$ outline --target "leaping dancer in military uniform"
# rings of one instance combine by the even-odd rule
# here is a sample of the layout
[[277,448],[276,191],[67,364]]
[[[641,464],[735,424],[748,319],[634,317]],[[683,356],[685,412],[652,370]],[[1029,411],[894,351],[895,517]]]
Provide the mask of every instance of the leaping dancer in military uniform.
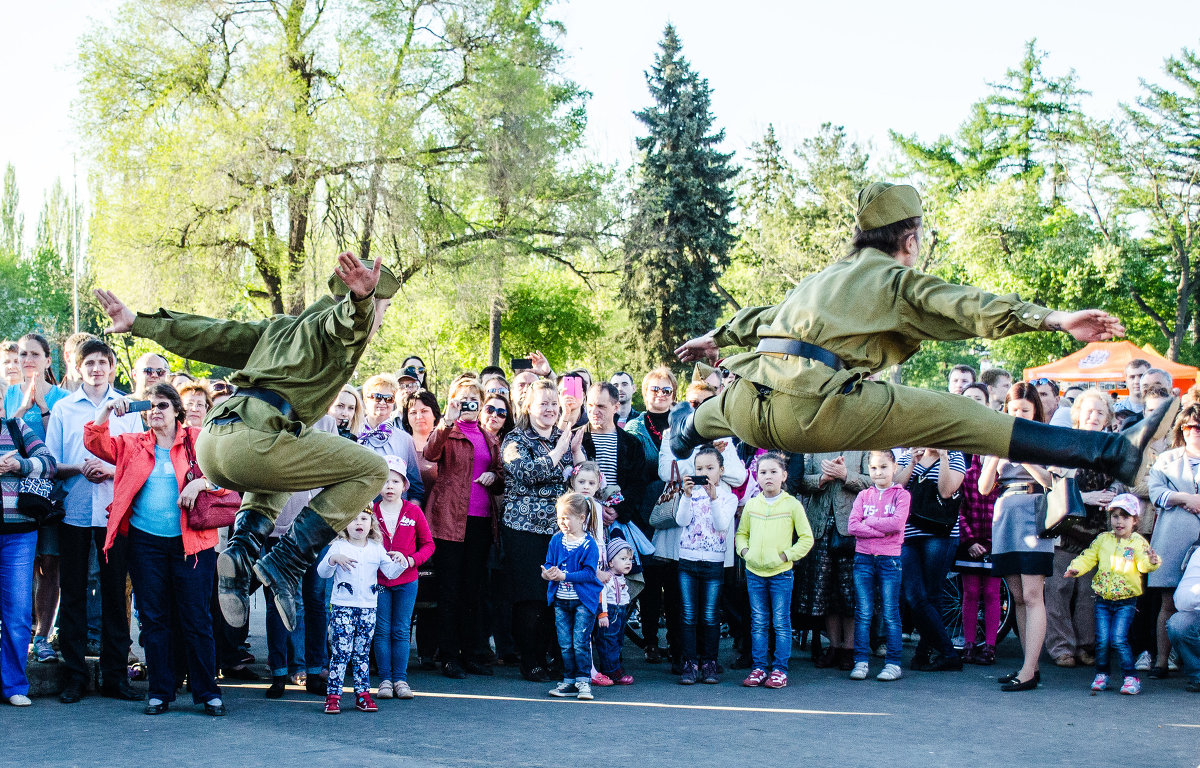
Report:
[[[196,445],[197,462],[211,482],[244,494],[233,534],[217,562],[219,599],[223,615],[232,626],[245,626],[255,577],[272,589],[282,621],[290,631],[296,624],[296,605],[301,576],[326,544],[379,494],[388,474],[383,457],[340,436],[310,429],[309,425],[321,417],[353,373],[366,346],[380,326],[388,304],[399,287],[395,276],[378,261],[365,263],[349,253],[342,253],[329,283],[331,295],[323,296],[297,316],[279,315],[257,322],[236,322],[168,311],[136,315],[110,291],[96,290],[96,297],[111,321],[108,333],[129,332],[152,340],[184,358],[237,369],[229,380],[238,387],[236,394],[210,410]],[[258,557],[283,505],[293,493],[323,487],[297,517],[286,535],[264,557]]]
[[884,449],[900,446],[950,449],[1040,464],[1095,469],[1132,484],[1147,445],[1168,431],[1179,399],[1164,405],[1124,433],[1089,432],[1055,427],[998,413],[966,397],[869,380],[867,376],[907,360],[925,340],[995,339],[1033,330],[1065,331],[1081,342],[1101,341],[1125,334],[1118,319],[1101,310],[1057,311],[1021,300],[1016,294],[994,295],[970,286],[951,284],[912,268],[922,240],[921,197],[912,186],[875,183],[860,191],[851,255],[800,282],[778,305],[742,309],[723,326],[683,344],[675,353],[682,362],[716,361],[721,346],[750,346],[754,350],[726,359],[723,364],[740,378],[694,412],[685,402],[671,413],[671,447],[676,456],[687,456],[697,444],[733,435],[757,447],[799,452]]

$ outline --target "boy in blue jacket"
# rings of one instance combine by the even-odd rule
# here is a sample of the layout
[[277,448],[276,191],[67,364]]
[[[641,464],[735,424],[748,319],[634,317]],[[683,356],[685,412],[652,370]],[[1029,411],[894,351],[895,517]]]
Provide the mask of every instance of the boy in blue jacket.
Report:
[[570,493],[559,498],[556,508],[560,531],[551,538],[541,576],[548,582],[547,601],[554,608],[556,630],[564,665],[564,680],[548,693],[556,697],[575,697],[582,700],[591,700],[590,675],[592,664],[590,644],[597,613],[602,586],[597,576],[599,561],[598,545],[589,533],[589,517],[594,515],[594,501],[578,493]]

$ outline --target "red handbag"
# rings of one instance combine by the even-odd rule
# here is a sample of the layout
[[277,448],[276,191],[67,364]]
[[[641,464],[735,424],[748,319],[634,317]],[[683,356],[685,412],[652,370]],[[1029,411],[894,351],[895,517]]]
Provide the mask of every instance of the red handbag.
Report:
[[[219,495],[204,489],[198,494],[192,508],[185,513],[189,529],[197,531],[209,530],[232,526],[241,504],[241,495],[229,490]],[[187,482],[202,478],[203,474],[197,463],[194,449],[189,432],[185,431],[184,442],[185,453],[189,463],[189,470],[185,476]],[[187,429],[185,425],[180,425],[180,429]]]

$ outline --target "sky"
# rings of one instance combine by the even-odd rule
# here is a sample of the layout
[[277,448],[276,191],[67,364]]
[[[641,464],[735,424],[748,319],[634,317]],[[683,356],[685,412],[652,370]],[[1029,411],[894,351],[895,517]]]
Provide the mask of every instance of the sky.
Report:
[[[954,131],[974,102],[1022,58],[1024,41],[1033,38],[1049,54],[1044,70],[1052,76],[1075,70],[1082,88],[1091,91],[1084,108],[1095,117],[1116,116],[1119,104],[1137,98],[1140,78],[1161,82],[1163,59],[1185,48],[1200,49],[1200,3],[1195,0],[1092,0],[1011,0],[1005,3],[859,0],[855,3],[766,0],[572,0],[558,3],[551,12],[567,26],[561,45],[567,57],[563,73],[591,92],[586,150],[598,160],[625,165],[632,163],[639,125],[631,113],[649,102],[644,73],[651,65],[666,23],[675,24],[686,56],[713,89],[712,104],[717,126],[726,129],[725,148],[744,160],[747,148],[772,124],[786,147],[794,147],[826,122],[843,125],[851,138],[869,147],[877,167],[889,157],[888,129],[928,140]],[[0,164],[15,163],[29,240],[44,193],[58,177],[69,187],[75,170],[84,196],[87,165],[72,120],[72,101],[77,91],[74,63],[79,36],[120,7],[116,0],[45,0],[7,3],[0,33],[0,71],[7,72],[4,109],[0,109]]]

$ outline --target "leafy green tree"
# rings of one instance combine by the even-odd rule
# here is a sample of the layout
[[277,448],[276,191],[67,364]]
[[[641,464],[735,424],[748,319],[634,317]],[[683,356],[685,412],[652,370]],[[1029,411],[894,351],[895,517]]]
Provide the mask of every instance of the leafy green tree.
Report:
[[681,44],[674,28],[668,24],[652,69],[645,75],[654,104],[635,114],[648,132],[636,141],[642,155],[638,185],[632,196],[633,214],[625,245],[625,277],[619,296],[633,323],[630,345],[644,364],[668,360],[679,342],[712,328],[726,301],[713,289],[729,262],[729,252],[735,242],[730,217],[735,199],[729,185],[737,172],[730,155],[716,150],[724,135],[723,130],[715,131],[707,80],[696,74],[681,53]]

